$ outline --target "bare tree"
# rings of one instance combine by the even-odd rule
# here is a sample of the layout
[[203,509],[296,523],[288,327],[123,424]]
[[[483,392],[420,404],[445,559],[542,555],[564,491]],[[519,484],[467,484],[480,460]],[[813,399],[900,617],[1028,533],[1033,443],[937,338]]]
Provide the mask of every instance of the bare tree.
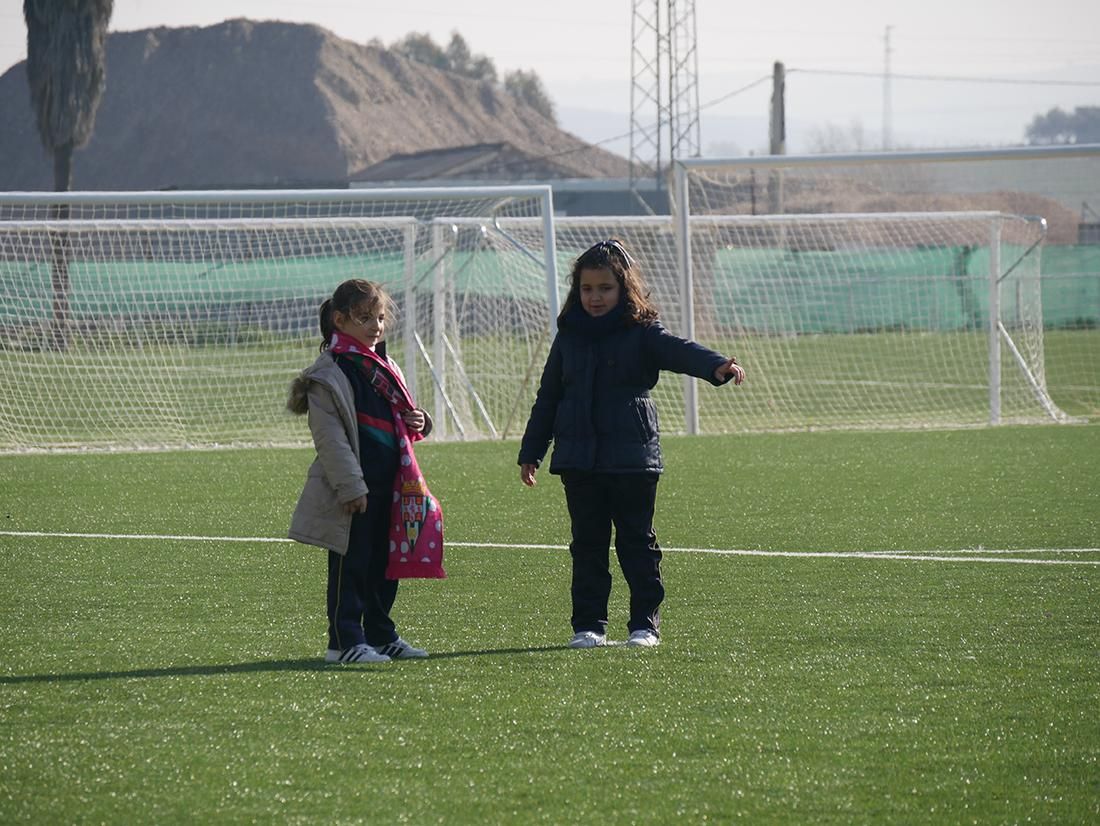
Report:
[[[113,8],[113,0],[24,0],[24,16],[27,27],[27,73],[32,104],[42,144],[53,156],[55,191],[68,191],[71,185],[73,151],[87,143],[93,132],[96,113],[105,87],[105,44],[108,25]],[[65,350],[67,340],[69,276],[67,247],[62,236],[58,233],[54,238],[51,270],[54,295],[54,347]],[[52,217],[61,221],[68,217],[68,205],[55,206]]]
[[811,130],[808,141],[810,154],[844,153],[856,153],[866,151],[868,147],[868,143],[862,122],[858,120],[852,120],[847,128],[828,122],[822,127],[817,127]]

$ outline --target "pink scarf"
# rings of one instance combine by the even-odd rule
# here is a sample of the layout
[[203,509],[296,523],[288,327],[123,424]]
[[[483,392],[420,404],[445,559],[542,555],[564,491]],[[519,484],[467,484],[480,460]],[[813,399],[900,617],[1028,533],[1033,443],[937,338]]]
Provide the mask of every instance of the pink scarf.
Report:
[[446,576],[443,567],[443,515],[438,502],[431,494],[420,471],[412,446],[413,442],[423,438],[422,433],[409,433],[402,414],[415,408],[413,398],[402,378],[389,362],[351,337],[336,330],[330,344],[330,351],[336,354],[346,354],[361,368],[371,385],[391,406],[399,453],[399,466],[395,478],[391,510],[389,550],[386,579],[419,578],[442,578]]

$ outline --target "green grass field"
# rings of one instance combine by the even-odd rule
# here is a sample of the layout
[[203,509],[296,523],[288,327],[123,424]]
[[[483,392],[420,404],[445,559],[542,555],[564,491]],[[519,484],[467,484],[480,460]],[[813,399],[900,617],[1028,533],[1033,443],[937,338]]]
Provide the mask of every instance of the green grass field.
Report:
[[[258,541],[283,535],[311,450],[264,450],[144,454],[0,456],[0,823],[279,823],[1087,823],[1100,819],[1100,642],[1100,424],[906,433],[809,433],[665,439],[667,473],[659,492],[657,533],[666,549],[662,647],[569,651],[567,521],[559,482],[544,473],[534,490],[518,484],[514,443],[424,444],[418,457],[447,517],[448,580],[404,582],[395,613],[403,635],[433,652],[431,660],[358,668],[324,665],[324,553],[295,544]],[[625,586],[617,573],[611,613],[613,637],[625,637]]]
[[[102,342],[77,341],[66,353],[0,350],[0,451],[34,447],[115,447],[260,443],[289,444],[309,442],[305,421],[285,414],[285,392],[290,380],[317,355],[313,337],[289,342],[272,338],[251,345],[165,346],[113,349]],[[749,368],[749,379],[741,388],[716,391],[704,384],[698,393],[702,433],[822,428],[953,427],[989,422],[988,345],[984,333],[962,332],[927,335],[905,333],[707,338],[707,346],[737,356]],[[511,341],[497,337],[476,337],[465,340],[463,355],[468,376],[497,431],[516,438],[522,433],[549,345],[545,339]],[[1046,385],[1055,404],[1069,416],[1100,419],[1100,330],[1046,331]],[[1046,414],[1007,352],[1003,356],[1001,411],[1007,421],[1046,420]],[[654,390],[664,432],[684,431],[683,382],[669,374]],[[488,433],[470,398],[461,389],[466,384],[452,368],[449,380],[452,396],[468,409],[466,428]],[[435,393],[430,373],[420,361],[417,394],[422,403],[430,407]],[[408,365],[396,333],[394,350],[399,363]]]

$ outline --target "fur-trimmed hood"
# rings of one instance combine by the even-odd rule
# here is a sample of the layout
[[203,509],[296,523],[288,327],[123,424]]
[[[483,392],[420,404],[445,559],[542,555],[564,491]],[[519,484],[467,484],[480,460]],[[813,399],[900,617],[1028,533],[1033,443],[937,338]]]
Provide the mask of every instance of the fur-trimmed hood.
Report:
[[290,412],[296,415],[305,415],[308,411],[308,393],[309,381],[303,373],[296,377],[290,384],[286,407]]
[[287,410],[296,415],[306,415],[309,410],[309,396],[310,385],[315,382],[320,382],[341,395],[345,395],[342,391],[347,390],[346,398],[350,403],[354,403],[350,388],[331,353],[327,350],[320,353],[315,361],[303,370],[290,383],[286,405]]

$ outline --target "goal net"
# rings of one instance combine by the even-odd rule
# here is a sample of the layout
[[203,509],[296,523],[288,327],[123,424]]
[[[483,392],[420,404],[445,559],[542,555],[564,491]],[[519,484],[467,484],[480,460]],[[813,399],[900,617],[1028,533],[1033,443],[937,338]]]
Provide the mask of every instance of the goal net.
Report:
[[[735,391],[701,387],[691,399],[692,383],[665,377],[653,391],[665,432],[719,432],[821,428],[906,428],[1067,419],[1046,394],[1039,271],[1044,222],[988,212],[769,216],[692,216],[691,221],[692,282],[687,289],[677,263],[678,235],[670,218],[591,217],[555,219],[562,295],[574,258],[594,242],[611,236],[623,239],[642,266],[644,278],[666,327],[740,360],[748,367],[749,380]],[[513,221],[515,234],[531,222]]]
[[[433,413],[440,437],[489,437],[517,409],[527,353],[545,345],[556,306],[551,202],[547,187],[487,187],[470,189],[228,193],[72,193],[64,195],[0,195],[0,450],[57,449],[130,449],[309,443],[307,425],[284,410],[287,385],[319,352],[318,306],[343,279],[364,278],[382,283],[398,305],[387,332],[387,347],[404,370],[420,404]],[[522,216],[534,223],[522,244],[498,229],[500,220]]]
[[1100,261],[1085,241],[1087,205],[1100,202],[1100,147],[1052,147],[1036,149],[684,160],[676,164],[676,228],[678,271],[684,276],[681,330],[701,339],[730,340],[731,351],[745,355],[751,376],[736,410],[714,410],[713,395],[687,384],[688,431],[760,425],[775,427],[931,427],[1004,422],[1063,421],[1100,412]]

